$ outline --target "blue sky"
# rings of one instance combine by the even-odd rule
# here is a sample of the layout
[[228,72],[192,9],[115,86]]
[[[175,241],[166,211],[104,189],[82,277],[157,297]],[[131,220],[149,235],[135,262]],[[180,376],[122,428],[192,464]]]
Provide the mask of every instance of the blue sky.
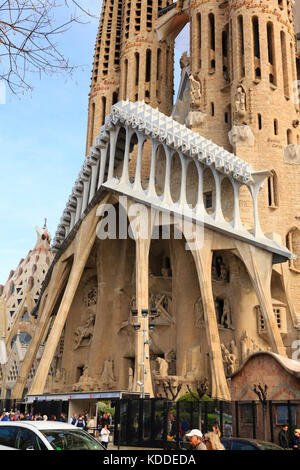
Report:
[[[33,76],[29,79],[34,86],[34,90],[18,97],[6,93],[6,104],[0,105],[0,161],[1,165],[0,206],[0,284],[6,283],[10,270],[16,268],[21,258],[25,258],[29,250],[34,247],[36,239],[35,226],[42,226],[46,217],[48,228],[53,238],[63,210],[85,156],[85,146],[89,89],[95,41],[98,27],[98,19],[95,18],[84,24],[74,24],[70,30],[58,37],[59,48],[72,64],[80,65],[72,77],[60,74],[38,77]],[[176,42],[175,59],[177,64],[183,51],[188,49],[187,29],[185,29]],[[88,0],[89,10],[96,15],[100,14],[101,0]],[[179,75],[178,67],[175,82],[176,97]]]

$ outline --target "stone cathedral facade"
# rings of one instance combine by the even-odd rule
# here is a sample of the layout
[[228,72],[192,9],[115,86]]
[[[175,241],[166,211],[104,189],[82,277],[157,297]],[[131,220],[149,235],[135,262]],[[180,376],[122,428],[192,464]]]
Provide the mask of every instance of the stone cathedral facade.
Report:
[[[255,352],[266,351],[284,359],[292,371],[300,325],[300,114],[297,80],[300,76],[297,41],[298,13],[292,0],[187,0],[174,3],[167,0],[103,0],[99,29],[96,42],[89,100],[86,155],[64,211],[52,245],[55,256],[32,314],[36,320],[36,328],[11,396],[21,398],[30,371],[43,342],[43,350],[28,393],[32,395],[108,390],[141,391],[141,384],[150,396],[173,398],[206,382],[213,397],[231,400],[231,378]],[[188,22],[190,33],[190,51],[180,59],[181,79],[177,99],[173,104],[175,38]],[[137,206],[147,237],[123,235],[136,227]],[[110,209],[116,221],[115,236],[102,237]],[[189,208],[186,224],[179,223],[186,214],[185,206]],[[242,399],[242,389],[234,394]]]

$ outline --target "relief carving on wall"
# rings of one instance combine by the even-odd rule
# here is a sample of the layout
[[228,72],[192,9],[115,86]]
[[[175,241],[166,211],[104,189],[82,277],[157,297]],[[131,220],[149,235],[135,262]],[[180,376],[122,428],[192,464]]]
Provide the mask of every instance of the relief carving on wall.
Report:
[[227,377],[232,375],[237,369],[239,365],[237,348],[234,340],[232,340],[230,344],[227,347],[223,344],[221,344],[221,348],[224,366],[225,373]]
[[88,367],[84,366],[83,374],[80,377],[78,382],[73,385],[72,390],[80,392],[85,391],[94,391],[98,389],[98,380],[89,376]]
[[[75,330],[74,335],[75,346],[73,349],[74,351],[84,345],[85,346],[89,345],[92,339],[95,322],[95,318],[96,314],[94,312],[90,312],[90,313],[84,324],[80,326]],[[88,342],[84,341],[88,339]]]

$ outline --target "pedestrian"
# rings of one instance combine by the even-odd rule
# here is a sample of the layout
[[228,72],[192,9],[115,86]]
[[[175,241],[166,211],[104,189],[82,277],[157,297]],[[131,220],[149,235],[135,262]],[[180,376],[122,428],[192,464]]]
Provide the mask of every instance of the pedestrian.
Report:
[[291,441],[290,446],[292,449],[293,450],[300,450],[300,429],[295,429],[293,433],[293,435]]
[[2,416],[1,421],[9,421],[10,420],[9,417],[9,413],[7,412],[5,412],[3,418]]
[[110,432],[108,428],[108,426],[105,422],[103,429],[102,427],[100,434],[101,438],[101,442],[103,446],[107,449],[109,440],[109,436]]
[[288,426],[287,424],[283,424],[278,436],[278,441],[280,446],[284,449],[289,449],[290,447],[290,442],[288,430]]
[[59,421],[65,423],[66,421],[66,417],[64,413],[61,413],[60,416]]
[[69,424],[71,424],[75,426],[77,421],[77,414],[75,411],[69,421]]
[[87,425],[87,432],[90,434],[94,435],[96,426],[96,424],[94,416],[93,416],[88,420]]
[[75,426],[83,429],[87,426],[86,425],[84,418],[84,415],[82,414],[80,414],[76,423]]
[[217,437],[221,437],[221,433],[219,425],[220,424],[216,421],[213,425],[212,428],[213,432],[219,436]]
[[43,415],[43,421],[47,421],[48,420],[48,416],[47,415]]
[[224,428],[224,436],[228,438],[232,437],[232,427],[230,423],[227,422],[229,421],[225,421]]
[[206,446],[203,442],[203,436],[202,432],[198,429],[194,429],[187,433],[186,436],[189,440],[193,448],[193,450],[207,450]]
[[207,450],[225,450],[225,448],[221,442],[217,432],[210,432],[206,434],[204,440]]

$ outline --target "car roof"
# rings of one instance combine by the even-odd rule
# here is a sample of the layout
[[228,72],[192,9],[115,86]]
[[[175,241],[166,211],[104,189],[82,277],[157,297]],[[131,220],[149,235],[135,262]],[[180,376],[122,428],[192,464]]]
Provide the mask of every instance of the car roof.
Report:
[[18,426],[18,427],[26,425],[27,428],[27,426],[35,428],[39,430],[48,430],[46,429],[53,430],[55,429],[60,430],[68,430],[74,429],[72,430],[76,430],[80,429],[78,428],[73,425],[66,423],[54,421],[46,420],[48,421],[29,421],[23,420],[25,421],[10,421],[0,422],[0,426]]

